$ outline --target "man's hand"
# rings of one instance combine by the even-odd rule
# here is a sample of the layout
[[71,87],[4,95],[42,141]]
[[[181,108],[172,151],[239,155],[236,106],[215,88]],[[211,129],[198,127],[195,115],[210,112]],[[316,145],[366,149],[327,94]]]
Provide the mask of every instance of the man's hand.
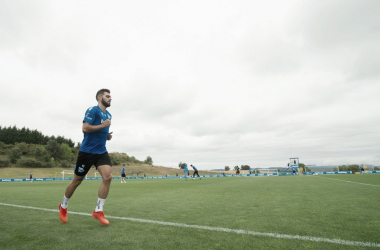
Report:
[[112,133],[114,132],[110,132],[108,135],[108,136],[107,140],[111,140],[112,138]]
[[107,119],[103,122],[103,124],[104,128],[109,127],[111,124],[111,120]]

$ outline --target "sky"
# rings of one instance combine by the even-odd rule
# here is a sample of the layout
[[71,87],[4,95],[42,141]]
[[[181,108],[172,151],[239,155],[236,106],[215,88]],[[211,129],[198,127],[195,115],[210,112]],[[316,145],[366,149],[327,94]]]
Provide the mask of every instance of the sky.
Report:
[[107,143],[108,152],[123,152],[140,160],[151,156],[155,165],[177,168],[180,161],[192,164],[203,170],[246,165],[256,168],[285,167],[291,157],[299,157],[300,162],[310,165],[380,164],[380,1],[366,0],[251,0],[202,0],[70,1],[26,1],[0,0],[0,108],[2,115],[0,126],[36,129],[46,135],[60,135],[80,143],[84,137],[81,128],[86,109],[97,104],[95,96],[98,89],[107,88],[111,91],[112,103],[108,110],[112,115],[113,139]]

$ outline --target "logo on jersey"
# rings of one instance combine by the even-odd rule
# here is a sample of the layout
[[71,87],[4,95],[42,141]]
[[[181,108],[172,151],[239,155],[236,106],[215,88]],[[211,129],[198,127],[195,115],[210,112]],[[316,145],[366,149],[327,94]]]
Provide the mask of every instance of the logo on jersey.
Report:
[[90,118],[90,113],[87,113],[85,117],[87,119],[92,120],[91,116]]

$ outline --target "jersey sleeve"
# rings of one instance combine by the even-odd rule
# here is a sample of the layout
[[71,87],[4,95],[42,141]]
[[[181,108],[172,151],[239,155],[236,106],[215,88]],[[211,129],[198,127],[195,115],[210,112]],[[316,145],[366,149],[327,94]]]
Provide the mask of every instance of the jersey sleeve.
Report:
[[95,119],[96,109],[93,107],[92,107],[88,109],[87,110],[84,117],[83,121],[89,123],[91,126],[94,123]]

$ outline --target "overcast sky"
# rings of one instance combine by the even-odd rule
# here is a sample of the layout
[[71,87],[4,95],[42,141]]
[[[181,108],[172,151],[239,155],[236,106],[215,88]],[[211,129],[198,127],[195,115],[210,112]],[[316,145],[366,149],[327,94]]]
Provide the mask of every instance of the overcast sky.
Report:
[[95,94],[100,88],[110,88],[113,100],[109,111],[113,117],[111,128],[114,136],[107,144],[108,152],[124,152],[141,160],[151,155],[155,164],[170,167],[177,167],[179,162],[193,164],[201,169],[209,169],[246,164],[252,167],[285,167],[291,157],[299,157],[304,164],[330,165],[343,164],[380,164],[380,1],[370,0],[281,0],[241,1],[237,0],[107,1],[26,1],[0,0],[0,94],[1,126],[14,126],[36,129],[46,135],[61,135],[80,143],[83,138],[81,124],[87,108],[96,105]]

